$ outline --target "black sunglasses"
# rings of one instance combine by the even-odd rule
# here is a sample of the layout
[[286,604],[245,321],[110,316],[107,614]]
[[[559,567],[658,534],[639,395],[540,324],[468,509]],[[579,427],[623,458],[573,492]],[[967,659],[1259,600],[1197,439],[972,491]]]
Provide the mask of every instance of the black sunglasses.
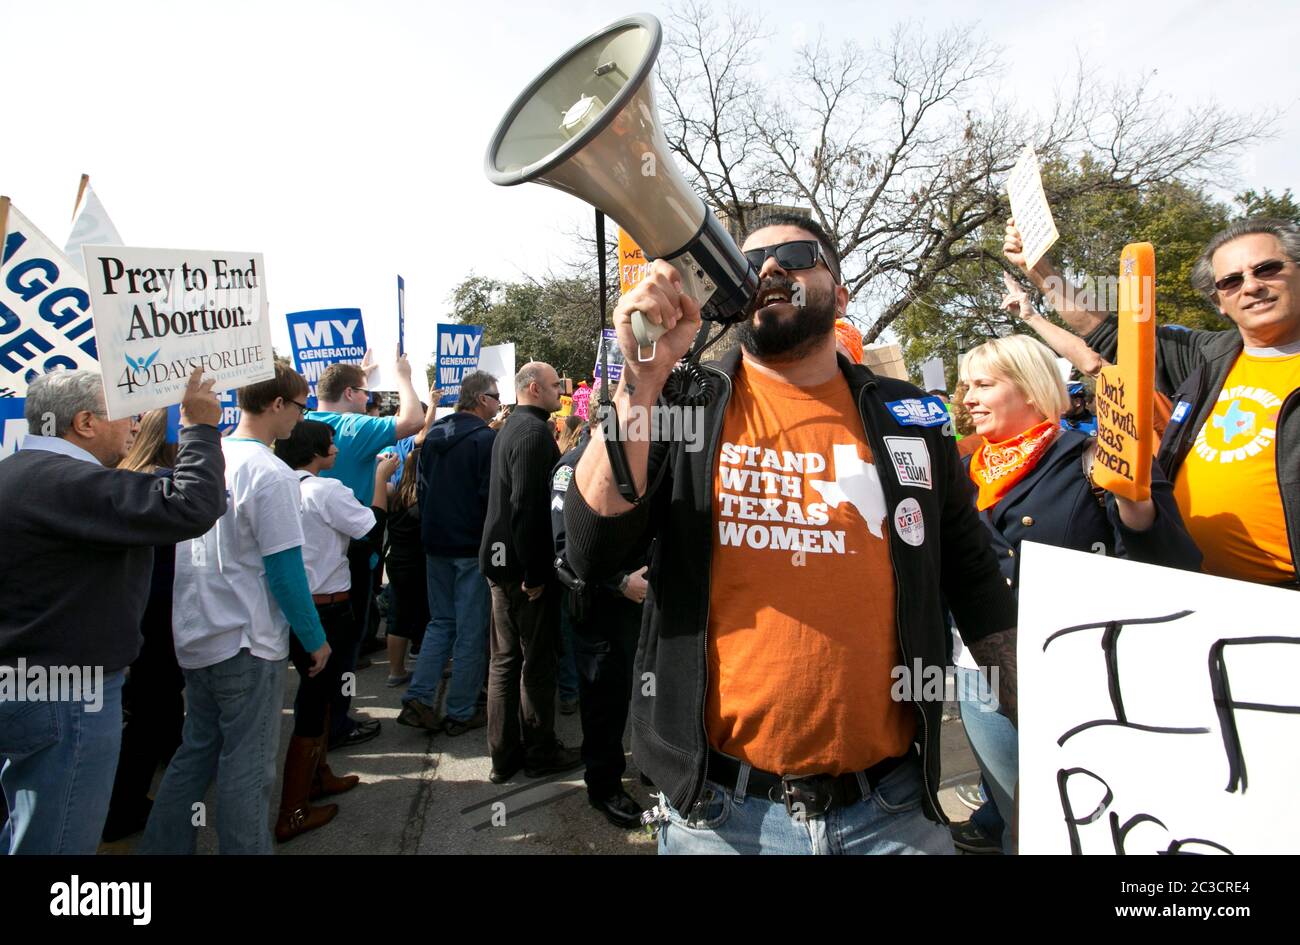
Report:
[[499,392],[484,392],[483,395],[491,398],[495,400],[499,403],[500,401]]
[[[1248,268],[1257,280],[1270,279],[1279,274],[1286,264],[1284,260],[1270,260]],[[1217,291],[1233,293],[1244,284],[1244,274],[1239,272],[1225,276],[1213,283]]]
[[767,258],[773,257],[781,268],[788,271],[801,270],[814,268],[819,261],[824,261],[832,275],[838,277],[832,263],[824,253],[817,240],[797,240],[745,251],[744,256],[756,271],[761,270]]

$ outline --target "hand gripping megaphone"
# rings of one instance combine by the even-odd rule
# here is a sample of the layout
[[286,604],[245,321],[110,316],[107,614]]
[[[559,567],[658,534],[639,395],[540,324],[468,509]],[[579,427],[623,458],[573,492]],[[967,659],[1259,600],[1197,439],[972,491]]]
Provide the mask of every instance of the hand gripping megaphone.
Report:
[[[704,319],[724,323],[741,320],[757,289],[758,276],[721,224],[693,192],[671,158],[654,100],[651,73],[662,42],[662,26],[653,15],[635,15],[614,23],[575,45],[528,85],[510,107],[491,139],[485,162],[486,175],[493,183],[507,187],[530,180],[573,194],[617,221],[651,259],[664,258],[681,274],[684,291],[701,304]],[[652,356],[654,344],[664,329],[635,313],[631,319],[638,344]]]

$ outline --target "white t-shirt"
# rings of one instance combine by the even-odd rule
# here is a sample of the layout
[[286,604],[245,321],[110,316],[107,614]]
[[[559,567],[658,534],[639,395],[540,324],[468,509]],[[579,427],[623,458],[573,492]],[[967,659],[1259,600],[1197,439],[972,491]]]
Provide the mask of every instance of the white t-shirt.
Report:
[[274,600],[266,579],[263,558],[304,544],[298,482],[292,470],[264,444],[250,439],[226,437],[221,441],[226,464],[227,510],[206,535],[177,545],[173,605],[173,634],[179,666],[188,669],[206,668],[233,657],[246,647],[254,656],[271,661],[288,658],[290,625]]
[[350,574],[347,556],[348,540],[364,538],[374,527],[376,522],[375,513],[358,501],[350,488],[339,480],[325,478],[298,471],[301,495],[302,527],[304,537],[303,556],[312,595],[332,594],[350,590]]

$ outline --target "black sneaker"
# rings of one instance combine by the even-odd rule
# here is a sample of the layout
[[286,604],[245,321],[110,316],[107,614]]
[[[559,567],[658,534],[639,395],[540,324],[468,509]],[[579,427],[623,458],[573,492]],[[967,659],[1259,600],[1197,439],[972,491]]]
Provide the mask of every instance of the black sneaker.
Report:
[[347,734],[341,737],[330,740],[328,747],[330,751],[345,750],[365,743],[377,737],[380,733],[381,725],[378,720],[359,720]]
[[991,839],[972,822],[968,821],[950,824],[950,830],[954,844],[957,848],[967,853],[976,854],[1002,854],[1001,845]]
[[534,778],[565,772],[579,768],[583,766],[580,750],[575,748],[567,748],[557,741],[555,746],[549,755],[535,762],[525,762],[524,772],[527,777]]
[[589,797],[591,806],[602,813],[611,824],[621,829],[636,829],[640,827],[643,808],[633,798],[620,788],[617,792],[601,799]]

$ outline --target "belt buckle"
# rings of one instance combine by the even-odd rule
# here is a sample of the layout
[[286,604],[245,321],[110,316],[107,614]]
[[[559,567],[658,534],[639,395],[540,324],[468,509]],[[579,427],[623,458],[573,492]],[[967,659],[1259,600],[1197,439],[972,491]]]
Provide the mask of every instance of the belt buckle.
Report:
[[817,779],[805,778],[782,778],[779,786],[774,786],[774,791],[779,787],[787,814],[797,820],[801,820],[823,816],[833,805],[833,795],[829,790],[821,791],[814,785]]

